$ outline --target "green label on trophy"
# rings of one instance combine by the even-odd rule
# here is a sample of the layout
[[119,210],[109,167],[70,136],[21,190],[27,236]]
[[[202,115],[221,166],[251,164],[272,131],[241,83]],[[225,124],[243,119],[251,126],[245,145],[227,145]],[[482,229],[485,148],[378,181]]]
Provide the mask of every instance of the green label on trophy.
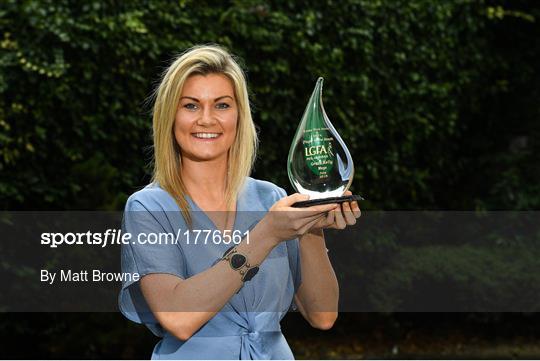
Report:
[[324,178],[329,177],[335,162],[335,154],[333,150],[333,146],[334,138],[330,135],[330,131],[327,127],[323,129],[319,128],[313,129],[306,129],[304,133],[304,138],[303,143],[305,160],[310,170],[317,176]]
[[290,149],[288,159],[288,175],[292,185],[299,193],[308,194],[312,199],[341,196],[350,186],[354,172],[354,168],[352,158],[347,148],[325,113],[322,101],[322,94],[323,78],[319,78],[305,110]]

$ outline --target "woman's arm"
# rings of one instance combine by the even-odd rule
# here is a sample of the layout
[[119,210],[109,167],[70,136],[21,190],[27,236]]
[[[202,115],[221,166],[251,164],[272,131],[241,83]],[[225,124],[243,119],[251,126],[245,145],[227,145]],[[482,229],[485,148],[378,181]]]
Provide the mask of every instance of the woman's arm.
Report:
[[[361,213],[357,202],[347,202],[330,213],[307,233],[300,238],[300,257],[302,282],[295,296],[295,301],[301,314],[313,327],[325,330],[330,329],[336,321],[338,313],[339,288],[336,276],[328,256],[324,237],[323,228],[330,228],[343,229],[347,226],[355,224]],[[344,195],[350,195],[351,191],[347,191]]]
[[[163,328],[181,340],[187,340],[203,325],[217,313],[239,289],[242,285],[239,273],[231,268],[226,262],[219,262],[212,267],[185,280],[173,275],[165,274],[150,274],[142,277],[140,285],[144,297],[157,320]],[[334,209],[336,205],[324,205],[312,207],[301,210],[289,208],[292,204],[298,201],[306,200],[305,196],[296,194],[277,201],[267,214],[250,232],[250,239],[249,244],[244,240],[237,246],[238,252],[246,255],[250,264],[260,264],[275,246],[282,241],[295,238],[305,233],[329,211]]]
[[[231,268],[227,262],[218,262],[217,264],[205,271],[184,280],[176,276],[167,274],[150,274],[143,277],[140,282],[142,292],[157,320],[166,330],[181,340],[187,340],[204,324],[213,317],[242,286],[242,282],[239,273]],[[274,242],[264,237],[261,233],[261,227],[256,226],[250,233],[250,240],[249,244],[243,240],[237,247],[239,253],[245,254],[251,264],[260,264],[275,246]]]
[[301,266],[302,282],[295,296],[295,301],[299,310],[303,316],[313,327],[324,330],[330,329],[336,320],[338,315],[338,310],[339,288],[336,276],[327,254],[323,231],[319,229],[307,233],[300,238],[300,260]]

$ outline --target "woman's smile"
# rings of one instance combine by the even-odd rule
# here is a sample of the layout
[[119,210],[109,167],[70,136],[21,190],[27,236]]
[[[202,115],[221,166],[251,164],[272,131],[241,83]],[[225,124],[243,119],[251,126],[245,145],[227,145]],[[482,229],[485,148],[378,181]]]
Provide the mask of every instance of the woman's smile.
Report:
[[196,132],[198,133],[192,133],[193,137],[194,137],[199,140],[208,141],[213,141],[220,137],[222,133],[201,132],[200,132]]

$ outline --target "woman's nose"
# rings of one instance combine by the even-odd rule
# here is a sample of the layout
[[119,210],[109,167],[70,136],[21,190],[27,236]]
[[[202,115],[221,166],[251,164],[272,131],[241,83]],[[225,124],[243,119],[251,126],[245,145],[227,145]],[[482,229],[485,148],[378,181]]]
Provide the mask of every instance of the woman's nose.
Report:
[[211,107],[204,107],[201,116],[198,120],[198,124],[200,125],[204,125],[208,126],[209,125],[213,125],[216,121],[214,118],[213,113]]

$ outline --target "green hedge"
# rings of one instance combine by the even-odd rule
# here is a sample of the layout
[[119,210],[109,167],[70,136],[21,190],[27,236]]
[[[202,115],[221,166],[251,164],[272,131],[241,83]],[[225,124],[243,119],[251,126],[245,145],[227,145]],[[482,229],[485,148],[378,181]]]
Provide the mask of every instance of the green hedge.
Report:
[[[173,55],[196,43],[216,42],[226,46],[245,60],[256,118],[262,142],[255,175],[288,186],[285,161],[290,142],[317,76],[325,76],[324,100],[327,112],[352,151],[356,166],[354,189],[370,200],[365,206],[379,208],[471,208],[478,207],[533,208],[539,205],[538,186],[531,183],[540,173],[534,149],[537,145],[537,132],[538,100],[538,73],[532,62],[539,51],[535,35],[538,11],[526,2],[518,2],[512,10],[482,1],[359,1],[337,2],[280,1],[276,2],[251,1],[223,4],[189,1],[131,1],[127,2],[6,0],[0,9],[0,200],[4,209],[121,209],[126,196],[147,182],[150,156],[150,108],[145,101]],[[509,143],[515,144],[515,153],[508,151]]]

